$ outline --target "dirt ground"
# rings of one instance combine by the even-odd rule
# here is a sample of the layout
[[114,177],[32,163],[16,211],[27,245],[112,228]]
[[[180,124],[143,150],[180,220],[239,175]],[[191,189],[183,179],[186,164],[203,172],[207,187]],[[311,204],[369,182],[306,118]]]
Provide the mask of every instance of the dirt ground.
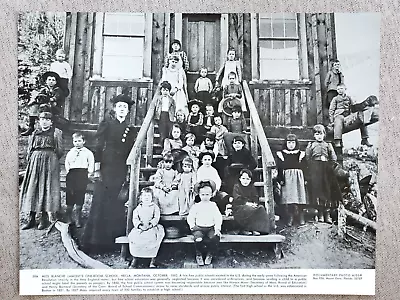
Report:
[[[283,244],[284,259],[276,260],[271,246],[260,244],[221,244],[218,255],[213,262],[213,268],[285,268],[308,269],[320,268],[325,269],[333,268],[342,269],[358,269],[375,268],[375,234],[368,231],[364,232],[360,227],[349,226],[348,230],[354,236],[340,241],[336,235],[336,226],[323,223],[316,223],[308,222],[305,226],[287,228],[278,223],[277,233],[284,235],[287,239]],[[32,229],[20,232],[20,269],[78,269],[82,268],[70,258],[62,243],[60,234],[55,228],[46,235],[46,230]],[[173,268],[194,267],[194,250],[192,245],[163,244],[159,252],[158,263],[158,268]],[[127,268],[127,262],[121,259],[118,251],[105,255],[92,257],[113,268]],[[25,166],[24,159],[27,140],[21,138],[19,151],[20,165],[20,172]],[[84,207],[84,218],[87,218],[91,200],[91,195],[87,194]],[[26,221],[26,216],[21,216],[21,224]],[[63,204],[65,208],[65,194],[62,193]],[[75,230],[74,235],[79,236],[80,232]]]

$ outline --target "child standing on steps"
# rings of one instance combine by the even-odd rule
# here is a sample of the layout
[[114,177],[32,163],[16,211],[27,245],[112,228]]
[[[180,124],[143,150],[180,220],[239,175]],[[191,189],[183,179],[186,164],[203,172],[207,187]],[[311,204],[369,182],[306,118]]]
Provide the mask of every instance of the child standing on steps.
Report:
[[298,140],[295,134],[289,134],[286,138],[284,145],[283,150],[277,152],[278,180],[282,186],[281,191],[281,203],[286,206],[286,210],[288,217],[288,226],[292,226],[294,216],[298,216],[299,225],[304,225],[305,223],[303,209],[307,202],[304,173],[305,169],[305,153],[299,149],[299,145]]
[[[210,201],[216,189],[216,185],[214,181],[210,180],[202,180],[197,183],[194,188],[195,192],[199,195],[200,202],[193,205],[190,210],[187,218],[187,222],[194,238],[197,264],[200,266],[211,264],[213,258],[217,253],[219,243],[221,234],[222,220],[222,216],[216,204],[216,203]],[[204,253],[206,254],[205,258],[203,261]]]
[[72,71],[71,67],[67,61],[65,61],[66,55],[64,50],[62,49],[58,49],[55,54],[57,60],[50,64],[50,71],[56,72],[60,77],[59,87],[62,89],[65,99],[70,94],[69,87],[69,80],[71,80],[72,76]]
[[65,168],[67,173],[66,180],[66,202],[67,206],[66,211],[66,223],[72,223],[71,216],[74,205],[76,205],[76,219],[75,224],[78,228],[82,227],[81,220],[81,213],[84,202],[88,181],[88,177],[92,177],[94,173],[95,160],[92,152],[84,146],[85,142],[85,139],[82,133],[74,133],[72,136],[74,146],[67,154],[65,160]]
[[176,117],[175,115],[176,120],[175,124],[176,124],[180,127],[181,131],[181,139],[184,140],[185,136],[187,133],[187,123],[185,115],[183,111],[184,110],[177,110],[176,113]]
[[200,151],[199,147],[195,145],[196,136],[192,133],[187,133],[185,137],[185,141],[186,145],[181,149],[185,151],[186,151],[193,163],[193,168],[196,172],[197,170],[199,165],[199,161],[198,157],[200,153]]
[[170,215],[179,212],[178,195],[178,186],[180,179],[180,175],[177,171],[172,169],[173,164],[174,160],[173,156],[171,152],[168,152],[163,155],[163,162],[162,167],[157,170],[155,174],[150,177],[150,181],[154,181],[154,186],[153,188],[155,197],[158,201],[158,205],[160,209],[162,215]]
[[135,267],[136,262],[136,258],[151,258],[150,267],[152,268],[156,267],[155,263],[155,259],[159,250],[162,241],[165,235],[164,229],[162,225],[158,224],[160,219],[160,208],[155,204],[155,200],[152,189],[147,187],[148,188],[143,188],[139,196],[138,205],[133,212],[132,221],[134,227],[128,235],[130,253],[133,257],[130,267]]
[[196,136],[196,139],[197,143],[201,143],[203,139],[204,130],[203,125],[204,116],[202,112],[200,110],[202,106],[202,102],[196,99],[189,101],[189,106],[190,112],[188,117],[187,120],[188,131],[192,133]]
[[160,93],[161,93],[157,99],[154,117],[155,120],[158,120],[158,125],[160,136],[161,143],[164,143],[164,140],[167,138],[172,126],[172,122],[174,121],[175,117],[175,112],[176,108],[174,99],[170,95],[171,88],[172,88],[170,83],[164,80],[160,85]]
[[194,89],[196,94],[196,98],[201,101],[204,105],[205,106],[209,104],[213,106],[214,105],[212,101],[211,93],[213,89],[213,86],[211,81],[207,76],[208,71],[206,67],[202,67],[199,72],[200,73],[200,77],[196,80]]
[[326,134],[324,126],[320,124],[318,124],[313,127],[315,141],[309,143],[305,151],[310,179],[310,203],[318,209],[318,221],[320,222],[333,223],[329,212],[338,206],[339,201],[342,201],[342,195],[335,175],[333,170],[332,163],[336,161],[337,157],[334,151],[332,144],[324,141]]
[[183,158],[182,165],[183,173],[180,174],[180,179],[179,183],[178,188],[179,215],[183,216],[188,214],[189,210],[192,206],[194,202],[194,186],[196,182],[196,174],[194,171],[193,162],[190,157]]
[[20,192],[20,204],[21,212],[30,212],[28,223],[22,227],[22,231],[36,226],[36,222],[35,217],[37,213],[41,212],[40,222],[37,229],[43,229],[47,227],[47,216],[51,222],[55,221],[55,215],[60,209],[61,204],[60,189],[60,171],[59,160],[63,154],[62,141],[62,131],[53,127],[51,112],[41,112],[39,115],[39,126],[29,138],[27,154],[28,163]]

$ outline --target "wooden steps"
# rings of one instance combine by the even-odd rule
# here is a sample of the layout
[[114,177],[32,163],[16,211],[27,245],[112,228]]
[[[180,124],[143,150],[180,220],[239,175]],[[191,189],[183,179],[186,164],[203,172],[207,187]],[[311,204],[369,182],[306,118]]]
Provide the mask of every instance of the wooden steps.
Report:
[[[251,235],[252,236],[240,235],[236,235],[222,234],[220,241],[222,243],[281,243],[285,241],[285,237],[281,235],[276,234],[262,235],[257,236]],[[190,244],[194,243],[193,237],[192,235],[189,235],[174,239],[170,238],[165,238],[162,243],[190,243]],[[115,244],[128,244],[129,242],[127,236],[122,236],[115,239]]]

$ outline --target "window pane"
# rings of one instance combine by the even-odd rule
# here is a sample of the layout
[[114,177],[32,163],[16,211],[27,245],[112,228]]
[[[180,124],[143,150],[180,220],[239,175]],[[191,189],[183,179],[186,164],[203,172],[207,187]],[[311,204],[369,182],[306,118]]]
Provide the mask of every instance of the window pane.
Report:
[[119,79],[128,79],[139,78],[143,77],[143,59],[139,57],[109,56],[103,56],[103,70],[102,75],[103,77]]
[[273,34],[272,36],[275,37],[284,37],[284,20],[280,18],[281,19],[278,19],[274,18],[272,22]]
[[285,37],[297,37],[297,21],[295,20],[285,20]]
[[260,78],[266,80],[264,79],[271,80],[299,80],[299,71],[298,60],[265,60],[260,60]]
[[145,14],[141,13],[106,13],[104,21],[104,35],[144,35],[145,19]]
[[274,41],[273,44],[273,49],[283,49],[284,47],[284,41]]
[[271,37],[272,35],[271,20],[272,19],[268,17],[266,18],[261,18],[260,16],[260,31],[259,33],[260,37]]
[[144,38],[124,37],[109,37],[105,36],[104,39],[104,46],[103,55],[127,56],[136,56],[143,57],[144,47]]
[[141,78],[143,75],[143,67],[144,45],[144,38],[120,37],[106,37],[104,39],[103,64],[102,76],[119,79],[124,79]]

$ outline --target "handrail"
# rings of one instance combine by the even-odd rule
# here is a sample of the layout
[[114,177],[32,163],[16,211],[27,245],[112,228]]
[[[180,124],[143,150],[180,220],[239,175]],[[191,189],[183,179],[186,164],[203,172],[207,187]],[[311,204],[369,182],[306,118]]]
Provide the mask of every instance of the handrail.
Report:
[[131,172],[130,175],[128,211],[126,229],[126,234],[128,235],[133,226],[132,221],[132,214],[137,205],[137,197],[139,193],[140,160],[141,150],[143,143],[146,139],[150,137],[149,133],[149,129],[153,128],[153,119],[155,111],[156,103],[157,98],[160,92],[160,87],[158,86],[148,108],[146,115],[144,119],[141,127],[138,133],[134,144],[130,152],[126,161],[126,164],[131,166],[130,167]]
[[258,143],[260,144],[261,150],[261,158],[264,184],[265,206],[269,221],[271,232],[275,232],[275,219],[274,200],[273,193],[272,170],[276,165],[275,160],[273,156],[260,119],[252,96],[247,82],[243,79],[243,88],[245,96],[249,109],[250,114],[251,140],[251,146],[252,154],[258,160]]
[[276,163],[269,145],[261,122],[259,117],[258,112],[256,107],[247,82],[243,79],[243,88],[245,96],[249,109],[251,121],[253,125],[256,135],[261,148],[263,159],[265,160],[267,167],[275,167]]

